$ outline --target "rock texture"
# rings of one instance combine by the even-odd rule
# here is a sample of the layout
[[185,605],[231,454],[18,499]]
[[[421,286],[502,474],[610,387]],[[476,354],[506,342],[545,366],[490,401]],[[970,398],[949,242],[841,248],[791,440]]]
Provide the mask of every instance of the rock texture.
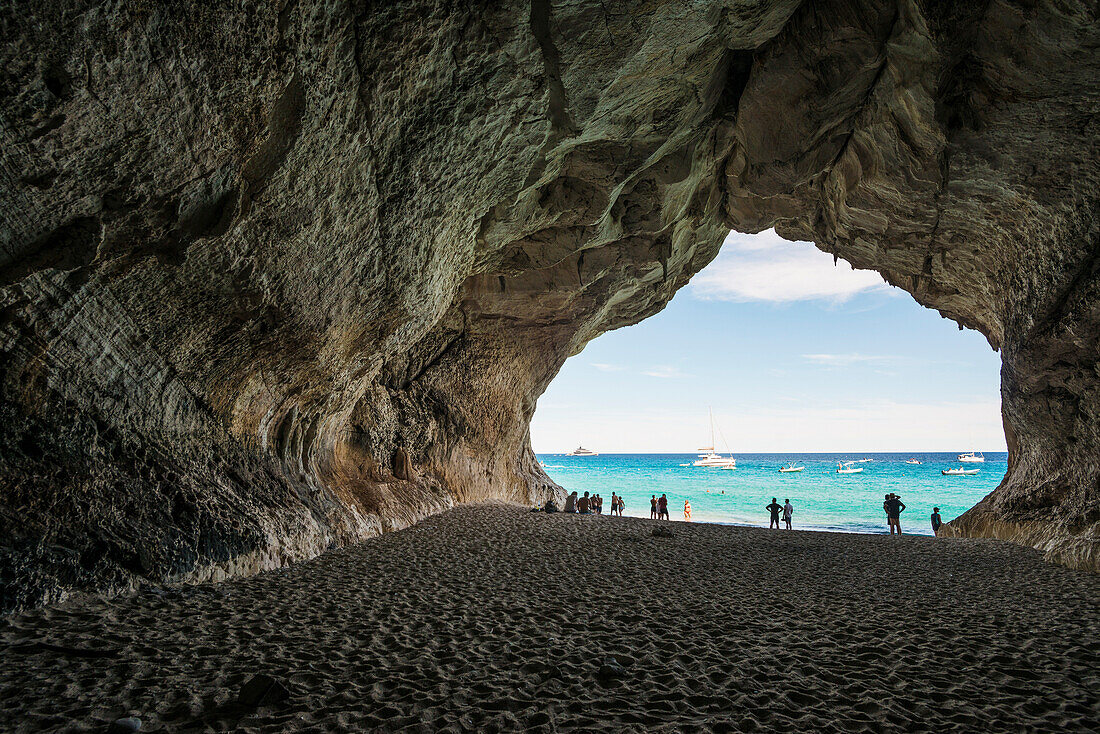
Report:
[[497,3],[471,7],[449,2],[108,3],[44,0],[29,7],[0,7],[0,581],[5,610],[54,600],[74,590],[123,588],[141,580],[202,580],[270,568],[415,520],[457,502],[496,497],[534,502],[559,491],[537,468],[527,434],[536,400],[564,360],[599,334],[653,315],[716,254],[725,230],[775,228],[882,274],[925,305],[985,334],[1004,357],[1002,399],[1012,458],[1004,485],[951,526],[957,533],[1003,537],[1038,546],[1070,566],[1100,568],[1100,180],[1100,24],[1095,3],[826,1]]

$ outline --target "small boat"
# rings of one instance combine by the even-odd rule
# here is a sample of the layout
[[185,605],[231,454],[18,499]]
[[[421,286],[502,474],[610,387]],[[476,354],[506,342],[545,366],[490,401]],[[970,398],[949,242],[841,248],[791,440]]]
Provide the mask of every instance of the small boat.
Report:
[[959,468],[955,469],[956,468],[941,470],[942,475],[949,476],[965,476],[977,474],[980,470],[976,468],[972,469],[967,469],[960,466]]
[[790,462],[782,467],[780,467],[778,471],[782,473],[790,473],[799,472],[803,471],[805,467],[796,465],[796,462]]
[[858,462],[852,461],[839,463],[835,473],[842,474],[849,474],[860,473],[864,471],[864,467],[853,466]]
[[964,463],[985,463],[984,455],[980,452],[971,451],[966,453],[960,454],[957,457],[957,461]]
[[863,458],[865,459],[856,460],[858,461],[854,463],[863,463],[872,462],[875,460],[871,458]]
[[587,449],[580,445],[578,448],[571,452],[565,455],[568,456],[598,456],[598,453]]
[[917,465],[921,465],[922,463],[921,461],[915,458],[912,458],[905,460],[904,464]]

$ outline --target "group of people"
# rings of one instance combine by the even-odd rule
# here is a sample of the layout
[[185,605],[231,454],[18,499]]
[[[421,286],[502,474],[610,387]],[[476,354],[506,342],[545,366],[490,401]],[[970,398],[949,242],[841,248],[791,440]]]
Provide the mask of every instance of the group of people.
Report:
[[[590,493],[586,490],[580,498],[576,490],[566,497],[564,512],[572,514],[603,514],[603,499],[601,495],[595,494],[590,497]],[[625,504],[623,498],[613,492],[610,501],[610,515],[617,515],[621,517]]]
[[[575,490],[566,499],[564,512],[580,514],[603,514],[603,497],[598,494],[590,495],[586,490],[580,498]],[[794,509],[789,498],[785,498],[783,505],[778,504],[778,499],[774,496],[769,504],[765,507],[770,513],[769,529],[773,528],[780,529],[780,520],[787,530],[791,530]],[[891,535],[902,535],[900,515],[906,508],[899,495],[893,493],[885,494],[883,505]],[[667,495],[663,494],[658,498],[654,493],[651,497],[651,519],[662,520],[670,520]],[[622,496],[612,492],[610,504],[610,514],[621,516],[625,505]],[[937,537],[943,523],[938,507],[934,507],[931,516],[931,524],[933,532]],[[690,500],[685,500],[683,513],[685,521],[692,521],[692,511]],[[547,510],[552,504],[552,500],[548,505]]]

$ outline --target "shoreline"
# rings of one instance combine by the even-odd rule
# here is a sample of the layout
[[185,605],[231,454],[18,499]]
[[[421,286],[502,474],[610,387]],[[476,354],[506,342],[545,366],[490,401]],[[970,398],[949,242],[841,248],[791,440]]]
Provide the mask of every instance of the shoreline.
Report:
[[[599,731],[1020,730],[1087,731],[1100,713],[1098,646],[1100,577],[1044,563],[1032,549],[994,540],[960,539],[936,543],[852,533],[771,531],[710,523],[661,522],[672,537],[653,537],[654,520],[625,517],[619,522],[590,522],[575,515],[534,513],[519,505],[484,503],[456,507],[412,526],[279,570],[213,584],[159,588],[111,598],[94,597],[0,618],[0,655],[19,663],[0,668],[0,730],[22,732],[58,729],[100,729],[119,717],[138,716],[145,731],[468,731],[472,730]],[[273,676],[286,690],[286,698],[247,706],[237,700],[242,688],[257,673]]]

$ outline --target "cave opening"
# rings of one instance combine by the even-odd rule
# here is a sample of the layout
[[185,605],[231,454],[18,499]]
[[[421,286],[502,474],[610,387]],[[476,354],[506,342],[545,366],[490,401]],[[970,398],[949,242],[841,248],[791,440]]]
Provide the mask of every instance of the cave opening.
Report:
[[[568,361],[540,399],[531,427],[532,447],[550,476],[568,491],[590,489],[627,497],[629,514],[648,516],[650,495],[667,491],[674,510],[691,501],[695,519],[754,524],[766,523],[766,513],[755,512],[774,495],[795,494],[804,526],[867,532],[886,531],[876,519],[884,492],[896,491],[917,499],[910,518],[925,533],[933,505],[952,518],[972,507],[1000,483],[1008,466],[999,392],[1000,357],[984,337],[923,306],[873,271],[859,270],[806,242],[792,242],[768,230],[757,234],[729,233],[719,254],[661,312],[631,327],[605,333]],[[695,467],[696,452],[712,443],[716,452],[738,461],[732,472]],[[977,475],[945,476],[941,472],[959,467],[958,455],[976,450],[984,462],[965,462]],[[867,460],[856,478],[835,472],[838,462]],[[602,455],[594,458],[567,456],[579,445]],[[793,462],[802,472],[777,472],[779,467]],[[708,415],[714,411],[713,439]]]

